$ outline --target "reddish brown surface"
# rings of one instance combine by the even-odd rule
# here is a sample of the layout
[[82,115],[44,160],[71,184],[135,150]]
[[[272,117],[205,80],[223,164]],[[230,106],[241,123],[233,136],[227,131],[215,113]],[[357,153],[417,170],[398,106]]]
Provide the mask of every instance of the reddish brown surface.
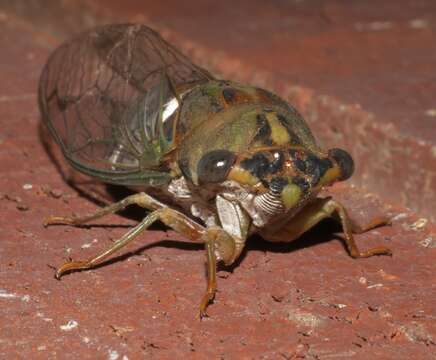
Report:
[[[333,235],[337,228],[324,224],[293,244],[285,245],[270,244],[254,238],[234,268],[219,271],[219,290],[215,303],[208,308],[211,318],[198,321],[198,304],[205,288],[204,253],[199,246],[172,241],[181,239],[177,234],[157,229],[146,233],[110,264],[91,271],[72,274],[59,281],[54,280],[52,266],[57,266],[70,256],[79,259],[95,254],[127,229],[116,227],[94,227],[87,229],[64,227],[42,228],[42,219],[48,215],[88,212],[97,207],[66,184],[43,148],[38,135],[39,119],[35,91],[39,73],[51,47],[70,32],[96,22],[94,13],[68,2],[43,9],[28,1],[22,7],[0,9],[0,44],[2,51],[0,94],[0,227],[2,231],[0,247],[0,358],[96,358],[119,359],[188,357],[235,358],[384,358],[431,359],[435,351],[436,335],[435,308],[436,226],[407,210],[375,202],[372,195],[344,185],[337,186],[333,193],[347,204],[353,217],[363,222],[380,213],[393,214],[393,224],[356,237],[360,247],[386,245],[394,249],[394,256],[355,260],[347,256],[340,241]],[[337,35],[316,27],[320,22],[313,18],[313,28],[305,26],[277,31],[277,15],[286,13],[287,6],[274,11],[253,1],[253,13],[244,12],[244,4],[229,8],[222,6],[195,8],[204,16],[193,23],[189,21],[195,7],[174,8],[163,2],[153,6],[141,2],[142,13],[187,48],[190,41],[199,42],[190,52],[198,59],[204,58],[226,75],[268,83],[289,95],[328,142],[347,143],[360,160],[360,182],[365,184],[381,177],[388,186],[379,188],[380,193],[402,193],[398,178],[418,175],[407,172],[401,149],[418,146],[417,132],[407,141],[377,125],[378,119],[389,118],[391,113],[380,105],[383,101],[393,102],[397,111],[413,116],[409,106],[415,102],[425,109],[427,96],[412,95],[409,103],[387,95],[361,97],[357,85],[368,86],[350,67],[349,84],[340,75],[346,68],[329,65],[317,52],[327,51],[319,45],[328,42],[334,55],[342,52]],[[297,74],[264,60],[264,44],[301,28],[313,38],[321,38],[308,53],[318,60],[314,67],[309,60],[306,65],[312,70],[330,67],[331,75],[338,69],[338,80],[333,87],[331,78],[317,82],[318,77],[291,78]],[[434,19],[429,11],[432,1],[423,1],[417,5],[428,10],[415,15],[410,7],[389,12],[390,22],[403,24],[424,14],[431,27],[421,30],[431,34]],[[329,5],[325,16],[340,23],[357,15],[357,9]],[[242,53],[242,41],[235,36],[258,21],[260,11],[263,16],[249,35],[259,40],[257,48]],[[296,1],[295,19],[304,25],[320,7]],[[318,91],[341,97],[348,103],[360,102],[365,110],[377,111],[375,119],[361,110],[318,97]],[[412,56],[410,68],[400,73],[417,82],[421,76],[429,81],[434,74],[415,64]],[[105,16],[136,17],[132,2],[123,2],[124,8],[106,7]],[[215,55],[212,43],[237,53],[238,62],[231,62],[227,55]],[[433,187],[415,190],[415,199],[428,203]],[[103,224],[134,224],[132,219],[111,215]],[[396,159],[399,166],[390,166],[392,180],[381,170],[387,159]],[[314,88],[313,92],[301,87],[283,87],[286,77],[297,83]],[[385,144],[378,153],[383,158],[370,161],[374,144]],[[301,60],[306,41],[298,31]],[[362,41],[358,32],[348,45]],[[372,12],[373,7],[360,5],[360,11]],[[380,86],[392,89],[390,82],[384,79]],[[380,20],[365,14],[364,22]],[[392,62],[380,60],[380,70]],[[207,31],[194,31],[197,22]],[[406,94],[406,89],[398,85],[398,94]],[[423,150],[418,160],[423,162],[427,153]],[[74,11],[67,17],[62,6]],[[378,16],[382,17],[385,6],[379,6]],[[430,50],[422,60],[431,62]],[[342,85],[352,90],[337,93]],[[204,20],[211,11],[217,18]],[[142,215],[139,210],[130,214],[137,218]],[[184,38],[174,33],[185,29]],[[356,135],[352,138],[343,135],[344,131]],[[239,24],[242,14],[249,20]],[[419,49],[413,48],[415,56],[419,58]],[[266,72],[250,72],[258,67]],[[243,28],[235,32],[234,23]],[[115,190],[115,197],[121,196],[120,190]],[[416,31],[404,26],[403,31]],[[374,135],[361,142],[369,133]],[[426,161],[429,171],[433,165]]]
[[348,103],[358,103],[369,112],[382,112],[387,119],[395,122],[404,132],[435,142],[434,119],[425,112],[435,107],[436,77],[434,70],[436,62],[436,48],[433,44],[436,18],[436,3],[429,1],[383,1],[370,5],[365,1],[358,1],[348,4],[338,0],[292,1],[277,1],[269,2],[242,0],[226,6],[212,0],[183,2],[168,0],[156,2],[145,2],[141,0],[129,0],[121,2],[111,0],[109,9],[119,17],[144,19],[176,31],[190,40],[208,47],[221,50],[244,62],[255,64],[257,69],[279,74],[289,82],[314,89],[321,94],[335,95]]

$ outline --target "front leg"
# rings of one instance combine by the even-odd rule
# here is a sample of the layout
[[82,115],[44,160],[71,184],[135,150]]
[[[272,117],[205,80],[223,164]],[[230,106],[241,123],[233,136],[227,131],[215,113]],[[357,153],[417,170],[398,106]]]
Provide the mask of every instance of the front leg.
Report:
[[218,260],[223,261],[226,265],[230,265],[234,260],[237,254],[237,245],[234,237],[233,237],[221,228],[217,227],[208,228],[203,238],[206,245],[207,266],[208,274],[207,290],[202,299],[200,306],[200,318],[207,316],[206,309],[209,303],[213,301],[216,291],[216,264]]
[[[344,232],[345,240],[349,254],[354,258],[364,258],[376,255],[391,255],[392,251],[388,248],[383,246],[372,248],[366,251],[360,251],[356,244],[353,236],[353,232],[358,229],[353,224],[349,218],[344,207],[341,204],[330,198],[318,198],[309,204],[293,217],[282,227],[278,230],[274,232],[267,229],[260,232],[261,236],[270,241],[279,242],[289,242],[295,239],[324,219],[330,217],[338,219],[341,223]],[[373,226],[380,225],[378,223]]]

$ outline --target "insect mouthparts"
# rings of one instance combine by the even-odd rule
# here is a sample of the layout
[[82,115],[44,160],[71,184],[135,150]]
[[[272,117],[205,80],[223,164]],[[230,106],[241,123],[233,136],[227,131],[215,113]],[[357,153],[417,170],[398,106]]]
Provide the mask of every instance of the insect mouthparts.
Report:
[[281,198],[280,193],[277,193],[270,191],[269,192],[259,195],[254,198],[254,203],[257,208],[265,213],[269,215],[274,215],[280,213],[284,211],[284,207]]

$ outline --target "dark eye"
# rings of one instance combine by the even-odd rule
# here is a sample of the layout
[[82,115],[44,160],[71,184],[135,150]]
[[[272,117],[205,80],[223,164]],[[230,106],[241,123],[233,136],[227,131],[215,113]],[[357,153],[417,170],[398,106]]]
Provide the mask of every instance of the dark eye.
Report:
[[236,155],[234,153],[227,150],[214,150],[207,153],[200,159],[197,168],[198,179],[199,183],[216,183],[221,182],[225,180],[230,170],[236,159]]
[[354,163],[352,157],[345,151],[341,149],[335,148],[329,150],[329,156],[334,159],[337,163],[340,169],[341,175],[339,179],[340,181],[348,179],[353,174],[354,170]]

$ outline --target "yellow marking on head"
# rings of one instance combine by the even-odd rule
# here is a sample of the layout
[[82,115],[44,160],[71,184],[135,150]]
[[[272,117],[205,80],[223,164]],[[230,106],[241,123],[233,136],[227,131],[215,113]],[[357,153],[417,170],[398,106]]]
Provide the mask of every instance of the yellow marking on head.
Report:
[[317,187],[319,187],[332,184],[333,183],[341,176],[340,170],[338,166],[333,166],[333,167],[327,170],[321,178],[317,185]]
[[287,184],[283,189],[281,195],[282,201],[286,209],[288,210],[290,209],[297,204],[300,199],[302,191],[300,187],[294,184]]
[[280,122],[277,117],[275,113],[266,113],[266,117],[270,126],[271,130],[271,138],[275,144],[279,145],[280,146],[285,145],[290,143],[290,138],[289,134],[287,130]]
[[257,177],[253,176],[250,172],[241,168],[237,166],[234,166],[231,170],[228,175],[228,179],[231,180],[235,181],[241,184],[246,184],[254,186],[255,185],[259,183],[260,181]]

